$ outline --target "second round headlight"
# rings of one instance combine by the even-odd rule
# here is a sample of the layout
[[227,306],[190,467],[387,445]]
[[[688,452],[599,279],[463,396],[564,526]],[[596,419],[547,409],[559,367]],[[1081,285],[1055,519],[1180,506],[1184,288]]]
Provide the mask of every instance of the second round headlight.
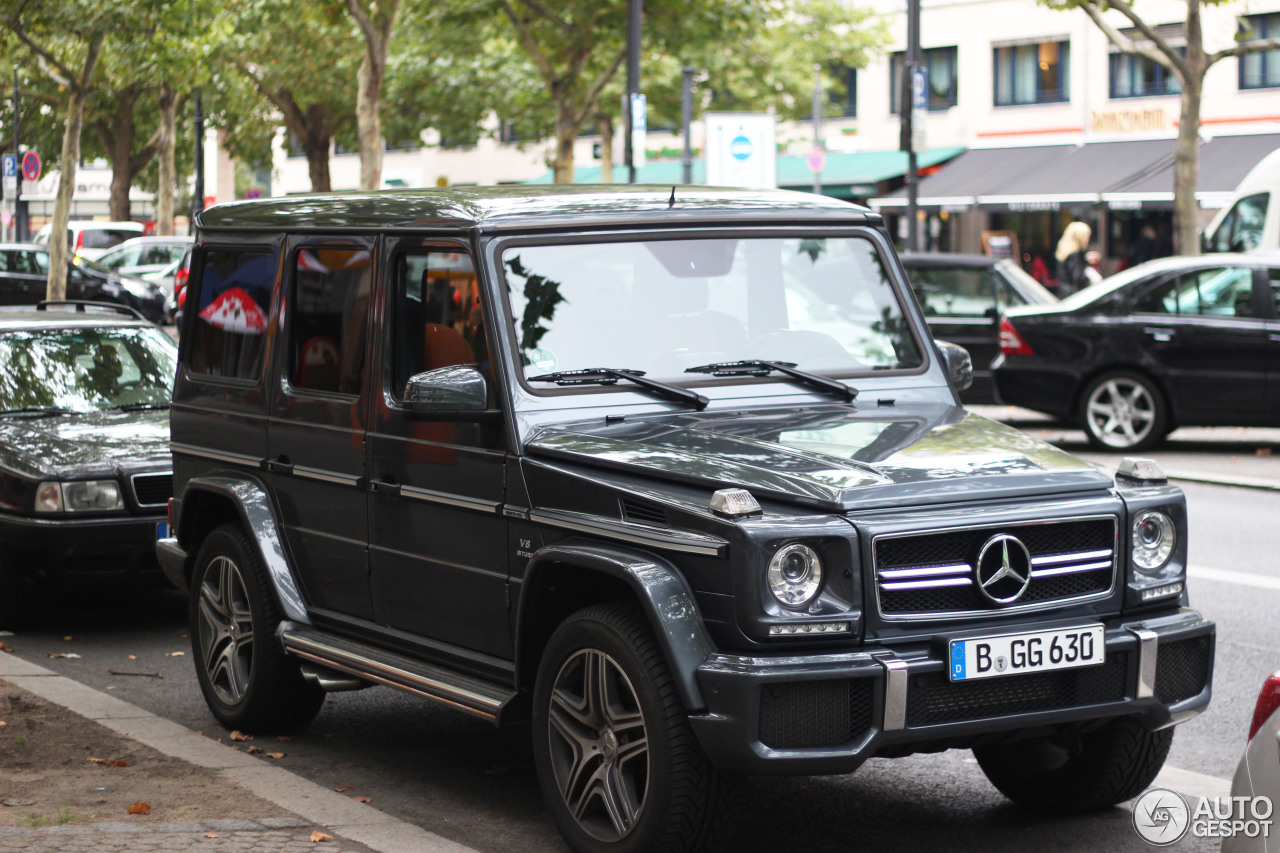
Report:
[[823,572],[820,558],[812,548],[800,543],[792,543],[779,549],[770,561],[768,569],[768,582],[771,593],[778,602],[787,608],[798,608],[806,605],[815,598],[821,589]]
[[1161,568],[1168,562],[1176,543],[1176,528],[1171,518],[1164,513],[1154,510],[1144,510],[1134,517],[1132,532],[1132,558],[1135,565],[1140,571],[1153,572]]

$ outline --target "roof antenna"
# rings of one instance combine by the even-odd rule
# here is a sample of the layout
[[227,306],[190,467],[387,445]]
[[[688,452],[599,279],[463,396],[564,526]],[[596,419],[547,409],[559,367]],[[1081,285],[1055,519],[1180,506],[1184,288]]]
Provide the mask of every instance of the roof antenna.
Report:
[[669,204],[668,205],[669,209],[673,208],[675,201],[675,186],[673,186],[669,200]]

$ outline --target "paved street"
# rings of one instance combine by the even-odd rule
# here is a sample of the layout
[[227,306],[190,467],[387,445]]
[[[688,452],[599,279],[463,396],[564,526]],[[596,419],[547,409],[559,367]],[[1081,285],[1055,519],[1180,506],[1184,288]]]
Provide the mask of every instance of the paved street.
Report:
[[[541,804],[525,730],[499,730],[383,688],[331,696],[313,726],[290,741],[279,766],[328,788],[347,785],[387,813],[477,850],[561,851],[565,849]],[[1074,820],[1038,818],[1008,804],[985,780],[967,750],[895,760],[874,760],[852,777],[753,779],[750,805],[735,849],[743,851],[937,849],[943,837],[946,849],[967,851],[1076,850],[1146,850],[1124,808]],[[1273,556],[1280,551],[1280,492],[1184,482],[1191,509],[1192,601],[1220,625],[1214,701],[1208,712],[1180,729],[1168,764],[1191,793],[1223,793],[1243,747],[1254,699],[1263,678],[1280,664],[1280,626],[1272,616],[1280,602],[1280,569]],[[43,629],[4,639],[20,656],[214,738],[229,741],[206,710],[195,682],[186,632],[186,601],[177,594],[159,594],[120,602],[78,601]],[[1210,445],[1198,434],[1151,454],[1171,469],[1183,466],[1279,480],[1274,458],[1255,454],[1258,449],[1276,448],[1280,431],[1255,430],[1246,434],[1209,431]],[[1083,452],[1082,438],[1032,418],[1022,426]],[[1213,843],[1188,839],[1177,850],[1215,850]],[[80,658],[49,657],[70,652]],[[1104,464],[1110,458],[1086,453]]]

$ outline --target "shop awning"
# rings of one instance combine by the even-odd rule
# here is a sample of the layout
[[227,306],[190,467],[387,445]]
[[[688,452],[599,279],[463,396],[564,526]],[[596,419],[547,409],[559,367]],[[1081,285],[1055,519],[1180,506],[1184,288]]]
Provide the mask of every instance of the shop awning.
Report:
[[[876,193],[878,183],[905,175],[908,167],[906,152],[897,151],[829,152],[822,174],[823,194],[839,198],[865,198]],[[795,155],[779,155],[776,164],[778,186],[785,189],[810,191],[814,177],[804,157]],[[637,182],[648,184],[678,184],[683,182],[683,170],[680,161],[650,161],[638,170]],[[966,151],[959,147],[945,147],[928,150],[918,156],[918,168],[927,168],[951,160]],[[598,183],[602,174],[599,166],[575,167],[575,183]],[[705,183],[705,162],[699,159],[693,161],[692,175],[694,184]],[[555,174],[550,171],[526,183],[552,183]],[[613,169],[614,182],[625,182],[626,170],[622,166]]]
[[[1155,140],[1112,141],[1062,145],[969,150],[920,183],[919,205],[956,210],[974,206],[998,210],[1033,211],[1105,203],[1116,209],[1171,206],[1173,197],[1174,138]],[[1201,144],[1198,197],[1204,202],[1230,194],[1243,175],[1266,154],[1280,146],[1280,134],[1216,137]],[[872,207],[889,208],[906,206],[905,189],[871,201]]]

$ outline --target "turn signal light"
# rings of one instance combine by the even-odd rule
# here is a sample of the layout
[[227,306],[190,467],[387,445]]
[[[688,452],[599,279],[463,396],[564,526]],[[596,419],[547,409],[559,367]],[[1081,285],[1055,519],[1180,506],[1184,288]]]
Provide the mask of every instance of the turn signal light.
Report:
[[1253,738],[1270,717],[1280,706],[1280,670],[1271,674],[1264,683],[1257,700],[1249,732],[1249,741]]
[[1001,317],[998,336],[1001,352],[1006,355],[1025,356],[1031,356],[1035,354],[1031,347],[1023,340],[1007,317]]

